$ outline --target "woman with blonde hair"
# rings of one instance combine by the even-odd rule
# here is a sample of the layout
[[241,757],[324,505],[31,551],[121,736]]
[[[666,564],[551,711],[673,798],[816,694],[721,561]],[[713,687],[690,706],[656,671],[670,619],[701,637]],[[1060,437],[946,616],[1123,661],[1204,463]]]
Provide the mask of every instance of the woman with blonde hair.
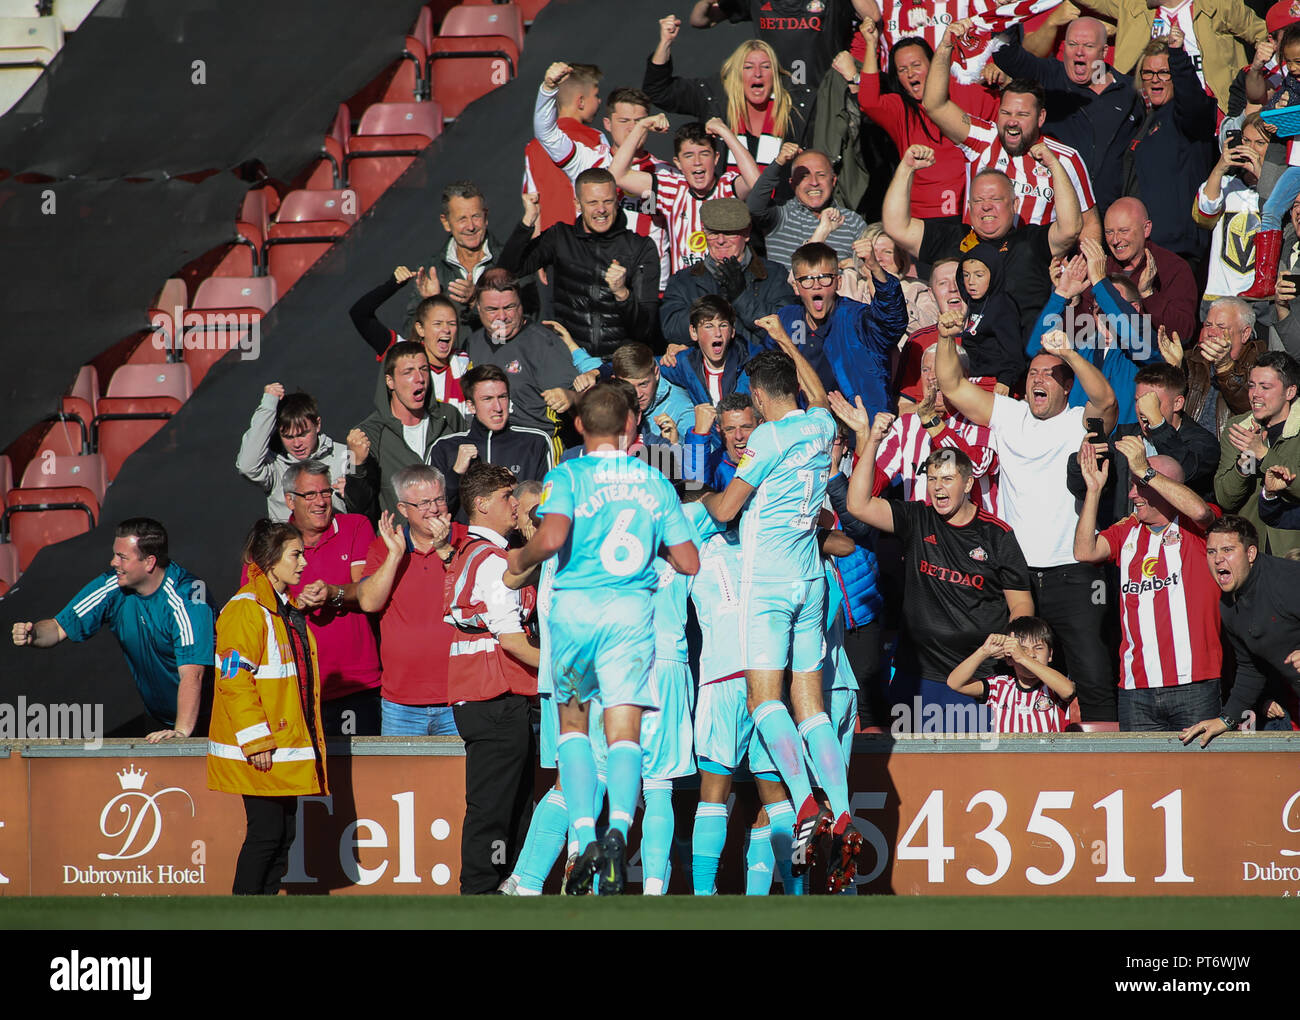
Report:
[[670,48],[681,26],[680,19],[670,15],[659,21],[659,44],[648,60],[642,88],[660,109],[673,113],[681,113],[705,121],[716,115],[724,120],[745,145],[761,169],[774,161],[783,143],[811,144],[812,114],[817,94],[815,88],[790,82],[770,44],[755,38],[742,43],[724,62],[719,74],[697,79],[674,76]]

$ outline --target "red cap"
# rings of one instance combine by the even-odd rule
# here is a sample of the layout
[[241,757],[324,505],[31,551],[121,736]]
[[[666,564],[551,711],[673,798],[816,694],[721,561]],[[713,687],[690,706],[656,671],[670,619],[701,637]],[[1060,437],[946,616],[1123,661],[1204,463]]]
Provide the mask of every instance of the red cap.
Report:
[[1272,34],[1300,21],[1300,0],[1281,0],[1269,8],[1265,19],[1267,31]]

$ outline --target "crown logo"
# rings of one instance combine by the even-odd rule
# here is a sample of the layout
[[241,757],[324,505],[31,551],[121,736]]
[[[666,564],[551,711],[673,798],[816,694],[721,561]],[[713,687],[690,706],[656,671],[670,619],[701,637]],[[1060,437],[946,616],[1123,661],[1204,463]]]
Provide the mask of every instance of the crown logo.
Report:
[[127,770],[119,771],[117,775],[122,790],[142,790],[144,782],[148,775],[147,771],[143,772],[137,771],[132,763]]

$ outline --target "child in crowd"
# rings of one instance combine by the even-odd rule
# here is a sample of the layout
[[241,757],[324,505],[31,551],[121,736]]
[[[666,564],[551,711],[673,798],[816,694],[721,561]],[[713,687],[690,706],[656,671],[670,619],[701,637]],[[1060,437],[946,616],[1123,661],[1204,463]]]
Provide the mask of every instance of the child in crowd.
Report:
[[[954,669],[947,678],[949,687],[990,706],[994,733],[1062,732],[1066,728],[1068,704],[1075,694],[1075,683],[1049,665],[1053,647],[1053,638],[1050,626],[1038,617],[1020,616],[1009,623],[1006,634],[991,634],[980,647]],[[1011,661],[1012,671],[979,678],[974,675],[988,658]]]

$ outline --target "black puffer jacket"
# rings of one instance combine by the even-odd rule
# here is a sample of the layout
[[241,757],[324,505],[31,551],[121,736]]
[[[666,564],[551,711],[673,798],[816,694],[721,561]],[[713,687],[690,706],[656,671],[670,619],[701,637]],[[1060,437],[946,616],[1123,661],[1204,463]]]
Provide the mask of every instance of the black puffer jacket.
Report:
[[[575,342],[593,356],[607,360],[618,346],[631,341],[642,341],[659,350],[658,315],[659,256],[653,241],[629,231],[620,217],[618,225],[603,234],[589,232],[580,218],[575,224],[556,223],[533,239],[532,228],[521,222],[513,231],[501,255],[500,264],[518,275],[531,274],[544,267],[550,267],[554,288],[554,307],[557,320],[570,332]],[[604,276],[615,259],[627,272],[626,287],[631,293],[626,301],[616,302]]]

